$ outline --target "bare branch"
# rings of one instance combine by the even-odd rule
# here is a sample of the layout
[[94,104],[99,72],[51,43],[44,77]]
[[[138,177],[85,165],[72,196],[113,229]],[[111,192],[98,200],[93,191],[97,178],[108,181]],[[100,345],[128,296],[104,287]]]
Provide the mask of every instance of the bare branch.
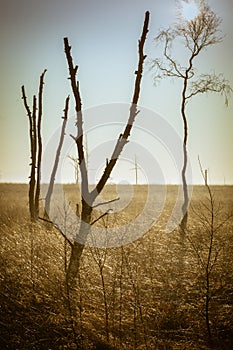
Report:
[[152,63],[151,68],[156,68],[155,77],[155,83],[156,81],[156,80],[161,79],[168,77],[175,78],[181,78],[182,76],[174,71],[170,65],[166,66],[162,60],[158,59],[154,59]]
[[32,117],[31,113],[30,108],[27,103],[27,98],[25,92],[25,87],[23,86],[21,87],[22,93],[22,97],[24,104],[26,110],[29,118],[29,120],[30,122]]
[[68,243],[71,247],[73,247],[73,243],[70,240],[63,232],[59,227],[58,225],[51,221],[45,218],[39,217],[37,217],[41,220],[51,224],[55,229],[59,231],[59,232],[62,236]]
[[99,206],[105,205],[116,201],[120,200],[120,197],[116,197],[118,198],[111,200],[99,203],[93,206],[93,208],[95,208]]
[[[185,71],[187,71],[188,67],[183,67],[173,58],[171,56],[170,52],[175,41],[183,41],[186,48],[191,52],[192,60],[200,53],[200,51],[208,46],[217,44],[223,40],[223,36],[220,33],[219,27],[221,23],[221,19],[210,9],[210,7],[203,2],[200,6],[200,10],[199,15],[192,20],[180,20],[173,28],[169,28],[166,30],[161,30],[155,39],[156,41],[164,44],[164,48],[163,55],[167,61],[164,63],[157,58],[152,61],[152,67],[157,69],[155,76],[157,79],[161,79],[165,77],[174,77],[185,78]],[[189,79],[194,76],[194,72],[189,69]]]
[[229,99],[231,96],[232,91],[233,91],[230,85],[228,80],[224,78],[225,77],[221,74],[218,75],[214,74],[201,74],[197,80],[196,81],[192,81],[189,90],[190,91],[188,96],[186,96],[186,99],[189,99],[195,95],[199,94],[200,93],[206,93],[211,92],[220,93],[222,97],[223,95],[224,97],[226,106],[228,106]]
[[44,216],[48,215],[49,216],[50,207],[50,203],[54,185],[55,179],[56,174],[59,162],[60,156],[61,151],[65,135],[65,131],[68,117],[69,101],[70,97],[68,96],[66,99],[65,103],[64,116],[62,117],[63,121],[61,131],[59,143],[57,149],[53,167],[50,178],[50,180],[47,192],[45,199],[45,212]]
[[33,221],[35,221],[37,217],[36,216],[35,203],[35,199],[34,194],[35,196],[36,176],[36,165],[37,145],[37,137],[36,122],[36,118],[37,100],[35,94],[33,97],[33,108],[31,120],[32,124],[31,137],[31,168],[29,186],[29,203],[31,219]]
[[197,246],[196,245],[191,239],[188,235],[187,237],[195,252],[199,260],[201,266],[204,267],[205,267],[205,264],[201,255],[201,253]]
[[42,148],[41,125],[42,117],[42,100],[43,90],[44,80],[44,76],[47,70],[45,69],[43,73],[41,74],[40,79],[39,89],[38,100],[38,110],[37,129],[37,141],[38,145],[37,164],[37,179],[36,183],[35,202],[35,208],[36,214],[38,217],[39,213],[39,204],[40,188],[41,172],[41,168]]
[[79,66],[73,66],[73,60],[71,54],[71,46],[69,46],[68,38],[64,38],[64,47],[69,69],[71,84],[72,89],[75,100],[76,115],[77,121],[77,136],[78,137],[74,138],[77,146],[79,158],[79,163],[82,180],[81,182],[82,194],[89,195],[88,184],[88,179],[86,163],[84,154],[83,139],[83,125],[82,106],[80,94],[79,89],[79,84],[76,80],[76,74]]
[[31,166],[30,174],[29,179],[30,177],[29,184],[29,206],[30,216],[32,221],[35,221],[36,217],[35,209],[34,194],[36,182],[35,178],[36,172],[36,98],[37,97],[33,96],[33,111],[31,112],[29,105],[28,105],[24,86],[22,86],[22,98],[24,102],[25,109],[26,109],[29,120],[29,129],[30,141],[31,157],[30,168]]
[[144,24],[141,37],[138,43],[138,53],[139,57],[138,62],[138,67],[135,72],[136,76],[133,97],[132,103],[131,105],[129,118],[124,130],[123,134],[120,135],[116,143],[115,148],[113,152],[110,160],[106,166],[104,170],[103,174],[92,193],[93,199],[95,199],[102,190],[106,183],[116,163],[118,158],[124,147],[130,135],[131,130],[137,114],[139,113],[137,110],[137,105],[139,97],[140,91],[140,87],[143,70],[143,66],[146,55],[144,55],[143,51],[147,33],[148,32],[149,18],[149,13],[148,10],[145,14]]
[[92,226],[94,224],[102,218],[109,214],[112,210],[113,209],[108,209],[107,211],[98,218],[96,219],[92,222],[91,223],[90,225]]
[[224,37],[220,34],[221,32],[219,28],[222,21],[220,17],[218,17],[216,13],[214,13],[206,3],[202,2],[200,5],[200,10],[198,15],[194,19],[190,20],[185,20],[178,23],[175,28],[176,36],[185,38],[186,44],[189,50],[199,53],[200,51],[208,46],[217,44],[221,42]]
[[155,39],[156,41],[164,43],[164,49],[163,54],[166,59],[167,62],[165,63],[161,60],[157,58],[152,61],[151,69],[156,67],[157,71],[155,75],[155,79],[161,79],[165,77],[171,77],[184,78],[184,74],[182,72],[182,68],[176,60],[171,58],[169,52],[172,46],[172,43],[175,38],[174,35],[174,30],[173,32],[170,28],[167,30],[162,30]]
[[171,72],[173,71],[174,76],[177,76],[183,78],[185,77],[183,73],[182,75],[181,68],[181,66],[173,59],[169,56],[168,52],[169,42],[169,38],[166,36],[164,51],[164,55],[167,60],[168,61],[170,66],[170,70]]

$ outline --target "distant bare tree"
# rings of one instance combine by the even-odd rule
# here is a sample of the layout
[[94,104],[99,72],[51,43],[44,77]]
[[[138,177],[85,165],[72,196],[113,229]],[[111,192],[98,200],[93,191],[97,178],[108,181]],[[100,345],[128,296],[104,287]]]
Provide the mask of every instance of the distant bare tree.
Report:
[[46,70],[40,76],[39,90],[38,97],[38,116],[37,113],[37,99],[35,95],[33,97],[33,106],[32,113],[28,104],[24,86],[21,87],[22,93],[22,97],[24,104],[29,120],[29,134],[30,138],[31,158],[31,162],[30,164],[31,168],[29,186],[29,208],[31,220],[34,221],[38,219],[39,213],[40,182],[41,174],[42,143],[41,131],[42,111],[42,97],[43,93],[44,77]]
[[[183,161],[182,176],[184,200],[182,208],[183,216],[181,224],[181,228],[183,232],[186,227],[188,213],[187,212],[189,199],[188,196],[188,190],[186,178],[187,160],[188,121],[187,120],[187,103],[196,95],[202,93],[214,92],[223,95],[225,99],[225,104],[228,105],[228,100],[232,90],[228,82],[222,74],[201,74],[196,77],[196,69],[194,69],[194,62],[198,55],[207,48],[222,42],[223,37],[220,33],[219,27],[221,23],[221,19],[212,11],[205,1],[200,1],[199,6],[199,12],[197,16],[192,19],[188,20],[182,18],[171,28],[160,31],[155,40],[163,45],[163,59],[155,58],[152,62],[151,67],[156,69],[155,77],[155,81],[164,78],[177,78],[182,80],[181,103],[181,114],[183,122],[184,133],[183,140]],[[175,46],[178,42],[182,44],[186,64],[182,63],[175,57]]]
[[135,71],[136,77],[133,98],[130,110],[128,121],[123,132],[118,138],[110,160],[108,161],[100,179],[93,190],[89,192],[89,187],[87,169],[86,159],[84,151],[83,132],[83,123],[82,106],[79,88],[79,84],[76,79],[78,67],[73,65],[73,60],[71,54],[71,46],[69,45],[68,38],[64,38],[64,43],[66,58],[68,63],[71,85],[75,101],[77,124],[77,136],[72,136],[75,141],[77,147],[79,162],[79,166],[81,177],[81,222],[79,230],[75,238],[72,248],[67,274],[67,284],[73,289],[76,284],[78,274],[80,261],[87,237],[90,232],[91,222],[91,216],[93,208],[93,203],[103,189],[124,147],[127,142],[137,114],[138,114],[137,105],[140,93],[140,87],[143,70],[143,64],[146,57],[143,52],[144,45],[146,40],[146,36],[148,31],[149,18],[149,14],[148,10],[145,14],[145,19],[141,37],[138,46],[139,58],[137,71]]
[[79,182],[79,162],[78,158],[70,155],[68,155],[68,157],[73,163],[73,164],[75,171],[75,183],[78,184]]

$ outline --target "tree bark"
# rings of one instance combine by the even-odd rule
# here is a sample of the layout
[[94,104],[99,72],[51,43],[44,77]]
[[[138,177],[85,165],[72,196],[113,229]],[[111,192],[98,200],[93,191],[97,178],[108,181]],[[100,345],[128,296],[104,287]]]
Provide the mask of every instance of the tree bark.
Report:
[[91,228],[91,214],[93,209],[92,206],[92,202],[91,205],[87,203],[83,198],[82,200],[82,206],[81,221],[78,235],[77,235],[72,247],[71,254],[67,271],[66,278],[67,284],[71,289],[75,289],[79,270],[81,257],[85,246],[85,243],[90,232]]

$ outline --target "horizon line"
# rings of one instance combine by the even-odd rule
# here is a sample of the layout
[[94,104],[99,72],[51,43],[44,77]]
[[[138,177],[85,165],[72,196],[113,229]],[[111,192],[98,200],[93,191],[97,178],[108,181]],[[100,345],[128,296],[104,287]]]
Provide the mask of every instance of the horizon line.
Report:
[[[182,186],[182,183],[166,183],[168,184],[160,183],[141,183],[137,184],[133,183],[108,183],[104,186],[110,186],[114,185],[121,186],[147,186],[151,185],[158,186]],[[0,185],[8,184],[17,185],[29,185],[29,183],[25,182],[2,181],[1,182],[0,180]],[[213,186],[233,186],[233,183],[208,183],[208,185]],[[78,184],[74,182],[68,182],[60,183],[62,182],[56,183],[55,181],[54,185],[76,185]],[[188,184],[188,186],[205,186],[205,185],[204,181],[203,183],[195,182],[197,183]],[[90,183],[89,186],[94,186],[97,184],[95,183]],[[41,183],[41,187],[43,185],[49,185],[49,183]],[[79,186],[81,184],[79,183],[78,183]]]

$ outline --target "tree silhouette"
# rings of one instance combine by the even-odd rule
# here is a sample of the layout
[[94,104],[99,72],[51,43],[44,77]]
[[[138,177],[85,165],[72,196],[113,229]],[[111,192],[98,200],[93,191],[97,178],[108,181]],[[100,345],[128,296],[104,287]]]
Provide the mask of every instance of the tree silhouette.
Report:
[[62,117],[63,121],[61,131],[60,137],[57,149],[53,167],[50,178],[50,180],[47,192],[45,197],[45,201],[44,208],[45,206],[44,215],[44,219],[49,218],[50,207],[51,199],[53,191],[57,169],[59,164],[61,150],[62,148],[65,135],[66,126],[68,118],[68,114],[69,104],[70,97],[68,96],[65,101],[64,116]]
[[[225,104],[228,105],[228,100],[232,91],[228,81],[222,74],[217,75],[215,74],[204,73],[197,75],[194,65],[195,60],[200,53],[209,47],[222,42],[223,38],[219,29],[222,20],[210,8],[205,1],[200,1],[198,5],[198,14],[192,19],[179,18],[172,28],[161,30],[155,39],[160,44],[163,46],[163,59],[159,58],[152,59],[151,69],[156,69],[155,76],[155,81],[165,78],[176,78],[182,80],[181,103],[181,108],[180,110],[183,123],[183,128],[184,132],[183,139],[183,167],[181,172],[182,177],[184,201],[182,207],[183,218],[181,224],[181,229],[183,234],[187,224],[189,196],[188,195],[188,189],[186,177],[187,161],[188,119],[187,121],[187,103],[196,95],[202,93],[214,92],[224,96]],[[180,60],[176,58],[175,50],[181,43],[185,62],[180,63]]]
[[143,69],[143,64],[146,57],[143,52],[146,36],[148,31],[149,17],[149,13],[148,10],[145,14],[145,18],[141,37],[138,43],[138,55],[139,53],[138,67],[135,72],[136,76],[132,103],[130,109],[128,120],[122,134],[120,134],[118,138],[110,160],[106,164],[106,166],[100,179],[93,190],[89,192],[89,188],[86,159],[84,149],[84,140],[83,123],[82,106],[79,88],[79,82],[77,82],[76,77],[78,66],[74,66],[71,54],[71,46],[69,45],[68,38],[64,38],[64,47],[69,70],[72,90],[75,102],[76,114],[77,136],[72,136],[76,144],[78,153],[80,174],[81,174],[81,223],[73,244],[67,273],[67,285],[73,289],[76,285],[80,262],[80,260],[85,244],[86,240],[91,228],[91,216],[94,202],[103,189],[123,149],[127,142],[137,114],[138,114],[137,105],[140,93],[140,87]]
[[21,87],[22,93],[22,97],[24,104],[29,120],[29,128],[31,155],[31,162],[30,164],[31,168],[29,184],[29,208],[31,220],[34,221],[38,219],[39,213],[40,182],[41,176],[42,145],[41,129],[42,115],[42,100],[43,92],[44,78],[46,71],[45,69],[40,78],[38,97],[38,110],[37,107],[37,99],[35,95],[33,97],[33,102],[32,113],[28,104],[24,86]]

